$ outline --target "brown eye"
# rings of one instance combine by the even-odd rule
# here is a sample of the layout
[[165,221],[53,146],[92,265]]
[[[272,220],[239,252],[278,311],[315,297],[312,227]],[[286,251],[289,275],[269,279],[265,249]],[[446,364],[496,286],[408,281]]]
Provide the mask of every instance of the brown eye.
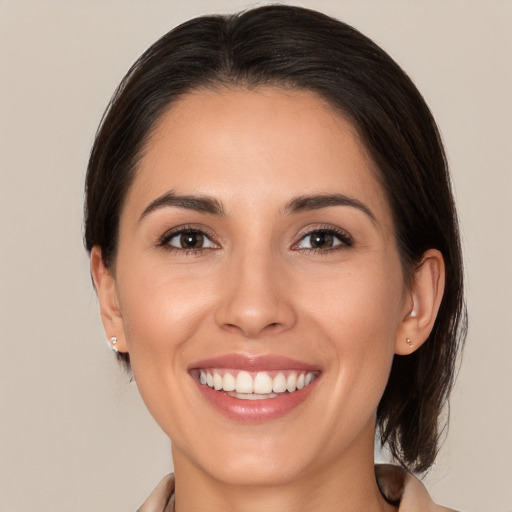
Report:
[[191,233],[182,233],[180,236],[180,244],[182,248],[187,249],[192,249],[203,248],[204,238],[202,234],[195,232]]
[[295,247],[298,249],[313,250],[320,250],[318,251],[340,248],[344,246],[351,246],[352,242],[351,238],[348,234],[340,233],[336,231],[328,229],[319,229],[310,232],[303,236],[299,242]]
[[213,243],[208,236],[200,231],[190,230],[178,232],[167,238],[165,244],[173,248],[185,250],[197,251],[208,248],[217,248],[217,245]]
[[323,232],[318,232],[310,235],[310,244],[312,248],[319,249],[328,248],[333,247],[334,241],[334,237],[331,233]]

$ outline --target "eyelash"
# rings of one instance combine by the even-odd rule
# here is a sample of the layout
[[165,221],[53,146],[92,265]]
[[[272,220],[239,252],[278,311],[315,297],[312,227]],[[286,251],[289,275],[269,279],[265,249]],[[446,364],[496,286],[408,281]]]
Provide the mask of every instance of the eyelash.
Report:
[[[353,239],[349,233],[339,228],[334,228],[331,226],[319,226],[321,227],[316,227],[302,234],[298,242],[293,245],[291,249],[309,253],[319,253],[324,254],[333,251],[343,250],[352,247],[354,242]],[[332,237],[337,239],[340,243],[328,249],[324,249],[311,247],[307,248],[301,248],[297,246],[308,237],[315,235],[316,234],[320,234],[332,236]]]
[[[190,226],[182,226],[182,227],[174,229],[165,233],[159,240],[156,245],[169,251],[182,253],[186,255],[198,255],[207,250],[218,248],[219,244],[214,241],[212,236],[207,233],[203,230]],[[205,247],[194,249],[181,248],[170,245],[170,241],[174,238],[181,235],[185,235],[186,234],[199,235],[217,247]]]
[[[212,236],[200,229],[190,226],[183,226],[165,233],[159,240],[156,245],[170,251],[182,253],[186,255],[198,255],[207,250],[217,249],[221,246],[214,241]],[[349,233],[339,228],[334,228],[330,226],[323,226],[321,227],[316,227],[302,234],[298,242],[293,244],[291,249],[308,253],[318,253],[325,254],[332,251],[342,250],[353,246],[353,240]],[[203,237],[216,247],[203,247],[195,249],[191,249],[181,248],[170,245],[170,241],[175,237],[186,234],[199,235]],[[327,249],[308,247],[298,247],[301,242],[316,234],[321,234],[334,237],[340,242],[332,247]]]

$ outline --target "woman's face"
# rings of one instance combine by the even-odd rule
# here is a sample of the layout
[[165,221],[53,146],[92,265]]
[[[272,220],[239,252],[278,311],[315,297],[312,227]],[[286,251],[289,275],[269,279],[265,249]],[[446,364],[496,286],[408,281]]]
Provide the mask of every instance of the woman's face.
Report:
[[372,457],[376,407],[385,388],[401,324],[411,309],[411,299],[403,277],[388,200],[375,176],[375,168],[352,125],[311,93],[268,88],[253,90],[225,89],[189,93],[163,116],[148,142],[121,214],[118,251],[113,282],[114,323],[120,349],[129,351],[136,382],[151,413],[172,441],[175,466],[202,471],[222,481],[241,484],[275,483],[290,481],[324,469]]

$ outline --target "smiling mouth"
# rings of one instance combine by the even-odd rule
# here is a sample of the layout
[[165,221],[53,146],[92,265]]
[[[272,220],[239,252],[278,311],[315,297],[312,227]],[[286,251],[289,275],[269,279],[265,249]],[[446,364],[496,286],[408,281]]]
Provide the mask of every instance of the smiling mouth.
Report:
[[234,398],[245,400],[257,400],[270,399],[296,392],[310,385],[317,377],[319,372],[315,371],[281,370],[250,372],[242,370],[213,368],[197,369],[192,372],[193,377],[197,379],[202,385],[220,393],[224,393]]

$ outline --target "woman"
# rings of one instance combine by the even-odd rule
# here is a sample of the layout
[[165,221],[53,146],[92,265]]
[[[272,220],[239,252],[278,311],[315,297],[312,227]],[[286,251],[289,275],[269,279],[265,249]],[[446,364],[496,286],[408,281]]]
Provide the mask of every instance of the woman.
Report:
[[[171,440],[175,475],[163,480],[140,511],[255,510],[330,510],[405,511],[438,510],[412,472],[423,473],[434,463],[440,431],[439,417],[452,385],[454,362],[464,336],[461,257],[456,217],[444,154],[435,122],[417,89],[387,54],[354,29],[314,11],[286,6],[266,6],[233,16],[196,18],[167,33],[134,64],[115,94],[96,137],[87,174],[85,237],[106,334],[119,359],[131,369],[147,407]],[[400,466],[373,466],[375,431]]]

